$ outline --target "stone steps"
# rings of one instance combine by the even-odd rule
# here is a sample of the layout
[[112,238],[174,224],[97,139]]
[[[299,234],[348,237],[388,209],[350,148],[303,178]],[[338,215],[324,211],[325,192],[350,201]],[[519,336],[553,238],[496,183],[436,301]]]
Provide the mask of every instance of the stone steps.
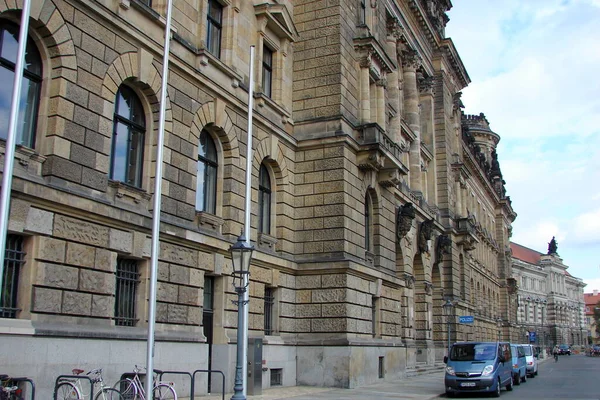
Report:
[[413,377],[415,376],[441,372],[445,369],[445,364],[441,363],[437,363],[433,365],[428,365],[424,363],[417,363],[414,368],[407,368],[406,373],[406,377]]

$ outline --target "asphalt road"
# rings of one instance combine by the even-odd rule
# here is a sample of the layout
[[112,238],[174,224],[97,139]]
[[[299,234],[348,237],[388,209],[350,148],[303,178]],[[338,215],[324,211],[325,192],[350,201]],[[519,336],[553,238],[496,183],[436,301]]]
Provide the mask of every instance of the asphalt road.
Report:
[[[544,400],[553,399],[576,400],[600,400],[600,357],[587,357],[583,355],[559,356],[558,363],[551,359],[540,364],[538,377],[530,378],[519,386],[514,386],[514,390],[510,392],[502,389],[500,399],[537,399]],[[489,399],[489,395],[483,398],[476,395],[464,395],[459,398],[477,399],[482,398]]]

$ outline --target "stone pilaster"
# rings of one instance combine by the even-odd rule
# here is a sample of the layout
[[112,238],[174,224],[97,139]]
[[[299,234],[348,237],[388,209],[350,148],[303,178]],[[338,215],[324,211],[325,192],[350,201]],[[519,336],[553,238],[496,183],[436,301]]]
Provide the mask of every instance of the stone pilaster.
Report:
[[402,53],[403,72],[404,110],[404,118],[415,135],[415,139],[410,143],[409,158],[410,182],[410,189],[418,192],[422,192],[421,179],[420,132],[419,99],[419,93],[417,85],[417,79],[416,70],[419,64],[419,58],[415,51],[409,50]]

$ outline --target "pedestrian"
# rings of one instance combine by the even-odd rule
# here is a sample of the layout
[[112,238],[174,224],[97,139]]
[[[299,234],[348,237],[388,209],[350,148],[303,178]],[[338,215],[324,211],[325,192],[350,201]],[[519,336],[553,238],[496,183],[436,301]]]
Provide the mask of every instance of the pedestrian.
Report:
[[554,346],[553,350],[553,354],[555,362],[559,361],[558,360],[559,351],[558,346]]

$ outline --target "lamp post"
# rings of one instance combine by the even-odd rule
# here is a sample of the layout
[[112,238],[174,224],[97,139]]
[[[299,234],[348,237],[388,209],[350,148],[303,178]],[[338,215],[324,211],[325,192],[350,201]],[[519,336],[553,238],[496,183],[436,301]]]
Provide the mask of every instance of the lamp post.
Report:
[[254,247],[246,242],[246,239],[242,233],[234,245],[230,249],[233,265],[233,285],[238,296],[237,304],[238,308],[237,347],[236,366],[236,370],[234,388],[234,394],[230,400],[246,400],[244,392],[244,378],[243,374],[244,352],[244,327],[246,326],[245,319],[246,314],[244,309],[248,302],[243,298],[249,283],[249,270],[252,254]]
[[447,298],[445,303],[442,305],[444,313],[447,317],[447,342],[448,356],[450,350],[451,340],[450,335],[451,323],[450,319],[451,317],[454,304],[449,298]]
[[497,330],[498,336],[497,341],[500,342],[501,340],[501,329],[503,324],[503,320],[500,318],[499,317],[496,321],[497,325]]

